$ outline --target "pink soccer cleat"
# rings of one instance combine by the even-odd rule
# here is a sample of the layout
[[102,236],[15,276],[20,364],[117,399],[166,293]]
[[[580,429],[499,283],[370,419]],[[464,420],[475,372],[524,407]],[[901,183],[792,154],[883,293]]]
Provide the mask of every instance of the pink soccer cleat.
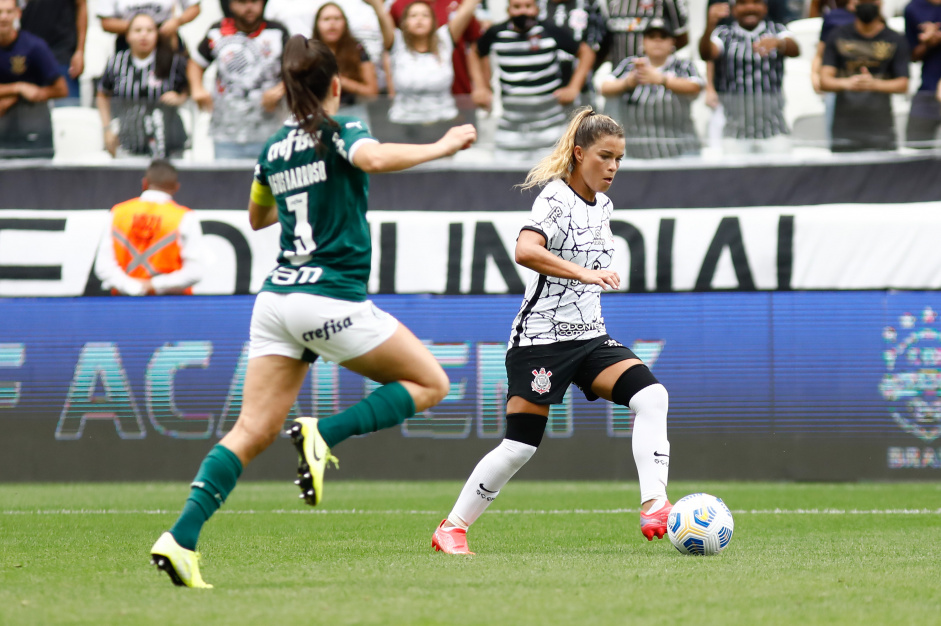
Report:
[[466,530],[458,527],[442,528],[447,520],[443,520],[432,536],[432,545],[436,551],[441,551],[447,554],[475,555],[469,550],[466,538]]
[[667,533],[667,523],[668,517],[672,509],[672,505],[668,500],[664,505],[653,513],[648,515],[643,512],[640,513],[640,524],[642,533],[650,542],[655,537],[659,539],[664,537]]

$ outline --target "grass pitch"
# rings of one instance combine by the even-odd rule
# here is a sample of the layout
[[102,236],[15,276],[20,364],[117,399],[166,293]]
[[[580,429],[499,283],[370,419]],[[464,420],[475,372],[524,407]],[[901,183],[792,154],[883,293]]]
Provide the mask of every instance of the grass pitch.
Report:
[[475,557],[455,557],[432,552],[429,537],[458,494],[459,483],[329,482],[329,473],[324,503],[316,510],[302,505],[291,483],[242,483],[204,530],[201,540],[202,574],[216,589],[205,591],[178,588],[148,563],[148,550],[159,534],[172,524],[189,490],[186,484],[126,484],[0,485],[0,624],[331,624],[659,624],[683,619],[702,624],[941,624],[941,484],[849,484],[671,483],[673,499],[697,490],[722,496],[735,514],[735,534],[727,551],[712,558],[682,556],[665,540],[647,543],[637,529],[637,486],[612,483],[512,482],[468,534]]

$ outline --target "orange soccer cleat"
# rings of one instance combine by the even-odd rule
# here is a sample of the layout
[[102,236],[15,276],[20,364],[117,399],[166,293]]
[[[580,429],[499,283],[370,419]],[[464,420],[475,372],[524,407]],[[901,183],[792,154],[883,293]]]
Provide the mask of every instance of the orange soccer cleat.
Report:
[[443,527],[447,520],[443,520],[432,536],[432,545],[436,551],[441,551],[447,554],[475,555],[468,548],[466,536],[466,530],[455,526],[447,529]]
[[668,517],[672,509],[672,504],[667,500],[664,505],[651,514],[640,512],[640,524],[642,533],[650,542],[655,537],[659,539],[664,537],[667,533],[667,523]]

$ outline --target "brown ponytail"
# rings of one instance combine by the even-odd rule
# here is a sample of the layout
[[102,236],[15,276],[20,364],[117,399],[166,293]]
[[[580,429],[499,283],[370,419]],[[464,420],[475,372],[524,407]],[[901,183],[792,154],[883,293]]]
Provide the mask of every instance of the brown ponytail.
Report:
[[333,78],[338,75],[337,59],[323,42],[307,39],[301,35],[295,35],[289,39],[282,57],[282,78],[284,82],[288,106],[301,128],[312,137],[316,137],[324,121],[336,125],[323,108],[323,102],[327,97]]

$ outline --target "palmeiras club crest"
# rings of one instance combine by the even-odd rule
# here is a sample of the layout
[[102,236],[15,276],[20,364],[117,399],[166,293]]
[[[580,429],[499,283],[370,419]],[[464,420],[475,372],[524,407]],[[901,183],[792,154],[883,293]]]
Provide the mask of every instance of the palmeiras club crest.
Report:
[[544,368],[540,368],[538,371],[534,369],[532,372],[534,379],[531,384],[533,391],[543,394],[549,391],[551,387],[550,377],[552,376],[552,371],[547,372]]
[[882,397],[891,403],[890,412],[895,422],[905,431],[927,442],[937,439],[941,434],[941,333],[936,327],[937,313],[928,306],[917,316],[910,313],[903,313],[899,319],[900,331],[890,325],[883,329],[883,339],[886,345],[883,356],[887,370],[879,386]]

